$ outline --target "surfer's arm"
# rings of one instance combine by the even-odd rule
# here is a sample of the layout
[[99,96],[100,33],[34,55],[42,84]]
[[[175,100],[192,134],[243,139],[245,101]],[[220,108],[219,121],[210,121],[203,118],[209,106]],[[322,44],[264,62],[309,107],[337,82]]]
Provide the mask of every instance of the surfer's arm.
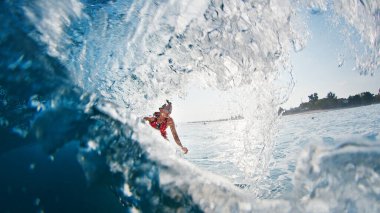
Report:
[[156,120],[155,119],[154,117],[144,117],[143,119],[151,122],[152,121]]
[[182,145],[176,130],[175,127],[175,125],[173,119],[169,118],[168,123],[168,124],[170,128],[175,141],[177,144],[177,145],[181,147],[182,151],[186,154],[188,151],[188,149]]
[[155,112],[154,111],[153,116],[148,116],[143,118],[144,122],[146,120],[150,122],[152,122],[156,120],[160,115],[160,113],[159,112]]

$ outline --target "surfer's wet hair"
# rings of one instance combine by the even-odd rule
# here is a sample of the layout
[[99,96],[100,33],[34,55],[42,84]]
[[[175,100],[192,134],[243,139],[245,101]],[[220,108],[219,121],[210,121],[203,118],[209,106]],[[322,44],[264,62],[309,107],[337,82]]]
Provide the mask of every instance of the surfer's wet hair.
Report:
[[168,103],[166,103],[159,108],[160,110],[164,110],[168,112],[170,115],[172,111],[172,103],[168,100],[165,101]]

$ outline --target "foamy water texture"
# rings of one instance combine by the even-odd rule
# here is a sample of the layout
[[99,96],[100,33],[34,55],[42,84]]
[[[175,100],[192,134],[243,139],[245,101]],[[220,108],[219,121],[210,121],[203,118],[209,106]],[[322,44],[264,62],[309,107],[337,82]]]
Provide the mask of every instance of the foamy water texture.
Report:
[[[1,60],[0,85],[0,109],[1,153],[5,153],[2,167],[13,165],[2,186],[7,211],[57,210],[57,206],[66,206],[68,211],[90,211],[97,208],[78,204],[64,205],[72,202],[64,193],[72,194],[69,188],[59,191],[54,184],[27,190],[31,186],[40,186],[37,177],[33,185],[13,177],[23,176],[24,168],[40,171],[38,176],[49,178],[50,171],[69,164],[78,169],[71,173],[77,186],[88,184],[100,185],[100,194],[82,191],[78,199],[102,200],[95,195],[104,194],[103,202],[117,210],[124,209],[116,201],[121,201],[127,211],[135,208],[143,211],[244,212],[258,211],[277,212],[312,211],[313,207],[325,202],[329,189],[349,195],[337,183],[341,180],[348,185],[357,186],[356,192],[363,196],[356,199],[343,196],[338,199],[328,199],[335,204],[324,204],[326,211],[367,211],[378,210],[377,205],[363,205],[378,197],[377,187],[369,192],[367,186],[377,184],[378,142],[357,141],[331,149],[318,146],[297,159],[305,161],[293,190],[295,195],[282,200],[277,200],[277,192],[263,192],[271,187],[254,187],[264,184],[277,185],[268,178],[276,151],[276,134],[281,125],[277,111],[280,104],[285,102],[292,89],[290,52],[303,51],[309,34],[305,20],[310,15],[329,12],[332,27],[339,27],[356,60],[354,69],[365,74],[372,74],[379,69],[379,16],[380,6],[378,1],[353,0],[323,1],[272,0],[240,1],[217,0],[213,1],[157,1],[31,0],[1,1],[0,14],[1,20],[0,47]],[[163,142],[157,134],[141,122],[138,117],[154,110],[168,97],[184,95],[187,83],[196,81],[203,86],[223,90],[232,95],[235,106],[234,113],[242,114],[246,119],[229,130],[231,135],[236,135],[236,141],[231,142],[235,152],[220,153],[239,174],[238,178],[251,186],[250,192],[240,190],[226,178],[207,172],[177,156],[172,148]],[[335,161],[347,167],[347,173],[355,174],[356,179],[345,180],[341,173],[329,170]],[[32,156],[41,156],[26,166],[12,163],[22,155],[25,162]],[[289,74],[289,80],[281,88],[276,82],[281,74]],[[16,185],[26,194],[25,205],[11,205],[21,200]],[[60,162],[72,162],[65,164],[47,164],[45,155]],[[51,188],[58,190],[56,199],[48,201]],[[38,164],[49,165],[46,169],[38,170]],[[222,126],[218,131],[226,131]],[[339,194],[329,194],[334,198]],[[39,146],[44,152],[37,151]]]

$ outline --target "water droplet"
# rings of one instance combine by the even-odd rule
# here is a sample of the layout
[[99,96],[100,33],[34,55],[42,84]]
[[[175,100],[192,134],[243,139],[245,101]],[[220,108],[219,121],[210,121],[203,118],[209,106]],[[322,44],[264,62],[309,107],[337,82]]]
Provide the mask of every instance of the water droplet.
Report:
[[34,202],[35,206],[39,206],[40,202],[40,199],[38,198],[36,198]]
[[12,132],[18,135],[23,138],[24,138],[26,137],[28,132],[27,131],[23,129],[18,127],[14,127],[13,129],[12,127]]
[[29,166],[30,171],[31,170],[34,170],[35,168],[35,164],[33,163],[32,162]]
[[338,67],[342,67],[344,64],[345,58],[344,60],[344,55],[340,54],[338,57]]
[[93,140],[89,140],[88,142],[88,146],[90,150],[96,150],[98,148],[98,144],[94,141]]

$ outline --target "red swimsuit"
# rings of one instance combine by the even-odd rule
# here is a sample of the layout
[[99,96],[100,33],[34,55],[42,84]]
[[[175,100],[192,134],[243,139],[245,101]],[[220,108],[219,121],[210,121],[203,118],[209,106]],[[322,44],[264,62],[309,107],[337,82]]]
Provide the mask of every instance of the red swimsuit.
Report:
[[154,114],[155,120],[149,122],[152,127],[158,130],[160,130],[162,136],[166,139],[167,139],[167,135],[166,131],[167,125],[167,119],[165,119],[162,123],[158,123],[157,120],[160,114],[159,112],[155,112]]

